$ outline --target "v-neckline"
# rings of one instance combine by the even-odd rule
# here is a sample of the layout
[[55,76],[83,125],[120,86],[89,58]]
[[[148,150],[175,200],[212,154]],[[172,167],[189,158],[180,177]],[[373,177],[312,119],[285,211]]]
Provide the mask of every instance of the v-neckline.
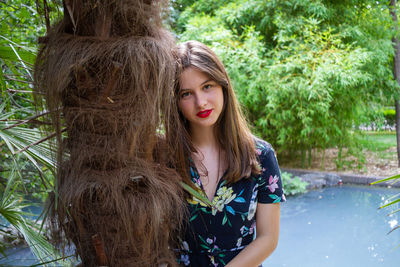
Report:
[[[214,198],[215,199],[217,192],[221,185],[222,181],[224,181],[224,178],[227,172],[227,169],[224,171],[218,182],[215,190],[212,196],[212,199],[209,198],[203,186],[203,184],[199,173],[196,166],[191,158],[190,157],[190,161],[198,177],[199,181],[199,186],[202,191],[210,202],[213,202]],[[192,176],[192,181],[196,183],[197,182],[193,180],[194,176],[193,178]]]

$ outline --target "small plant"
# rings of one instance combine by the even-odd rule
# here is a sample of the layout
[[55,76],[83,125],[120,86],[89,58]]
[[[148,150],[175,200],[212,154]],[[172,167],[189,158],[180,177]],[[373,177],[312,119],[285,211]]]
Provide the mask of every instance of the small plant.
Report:
[[291,173],[283,172],[282,171],[281,176],[286,196],[306,193],[307,191],[306,187],[307,189],[308,182],[303,181],[297,176],[293,176]]

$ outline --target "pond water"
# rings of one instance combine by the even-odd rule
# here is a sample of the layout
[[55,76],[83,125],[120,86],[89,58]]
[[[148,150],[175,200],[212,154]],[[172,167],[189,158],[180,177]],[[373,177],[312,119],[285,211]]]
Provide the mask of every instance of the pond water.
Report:
[[[5,257],[0,253],[0,266],[29,266],[40,263],[39,262],[28,247],[24,246],[19,246],[10,248],[5,251],[7,257]],[[26,214],[26,217],[32,220],[36,220],[43,211],[43,203],[32,202],[26,207],[22,209]],[[0,216],[0,224],[7,226],[10,224]],[[72,254],[72,251],[66,251],[66,255]]]
[[[344,186],[316,190],[300,196],[290,197],[286,203],[281,204],[281,228],[280,239],[278,247],[271,257],[264,262],[263,267],[308,267],[353,266],[374,267],[378,266],[389,267],[400,266],[400,247],[396,249],[400,244],[400,228],[388,235],[387,234],[400,220],[400,212],[391,216],[385,216],[392,211],[398,209],[399,205],[381,210],[376,209],[381,205],[391,196],[400,193],[400,189],[391,189],[375,187],[351,186]],[[0,265],[27,266],[36,262],[28,249],[17,248],[6,251],[10,256],[6,259],[0,257]]]
[[400,247],[396,249],[400,244],[400,229],[393,231],[390,235],[386,235],[399,221],[400,212],[387,217],[390,212],[399,209],[399,205],[380,210],[376,209],[393,195],[400,193],[400,189],[391,189],[375,187],[353,186],[342,186],[313,191],[303,195],[289,198],[286,203],[281,203],[281,222],[280,239],[278,247],[272,255],[262,265],[266,267],[302,267],[359,266],[368,267],[385,266],[389,267],[400,266]]

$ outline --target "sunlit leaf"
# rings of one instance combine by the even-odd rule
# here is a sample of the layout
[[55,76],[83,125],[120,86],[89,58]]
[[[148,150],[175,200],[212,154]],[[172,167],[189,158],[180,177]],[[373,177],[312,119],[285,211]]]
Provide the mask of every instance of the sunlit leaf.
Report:
[[34,63],[36,56],[35,54],[29,51],[19,48],[15,48],[18,54],[15,53],[13,49],[9,46],[0,46],[0,59],[12,61],[19,61],[19,57],[20,58],[25,62],[32,64]]
[[185,183],[181,182],[181,186],[189,193],[193,196],[197,198],[198,200],[202,202],[208,206],[213,206],[212,202],[204,195],[194,189]]
[[388,181],[400,179],[400,174],[396,175],[386,178],[376,181],[369,184],[372,185]]
[[400,198],[398,199],[397,199],[388,203],[388,204],[383,205],[378,208],[381,209],[392,205],[396,203],[400,202]]

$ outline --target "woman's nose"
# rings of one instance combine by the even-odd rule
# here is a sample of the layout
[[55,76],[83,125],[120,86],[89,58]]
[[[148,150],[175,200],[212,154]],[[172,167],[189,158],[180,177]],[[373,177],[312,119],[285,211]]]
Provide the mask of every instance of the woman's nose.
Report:
[[198,107],[205,107],[207,104],[207,99],[205,95],[200,93],[200,94],[197,95],[197,103]]

